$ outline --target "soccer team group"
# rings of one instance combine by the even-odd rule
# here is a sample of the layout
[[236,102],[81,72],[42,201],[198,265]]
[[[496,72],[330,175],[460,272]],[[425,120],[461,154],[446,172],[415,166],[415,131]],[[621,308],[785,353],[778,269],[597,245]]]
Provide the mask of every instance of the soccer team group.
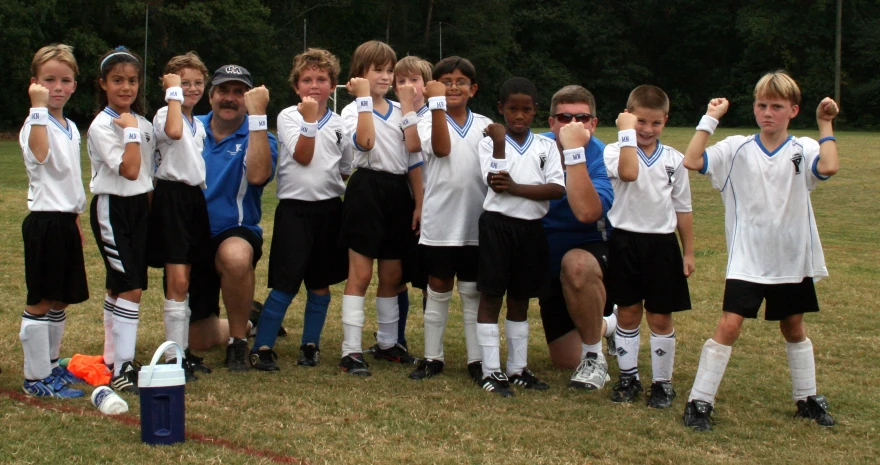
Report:
[[[827,399],[817,394],[813,346],[804,329],[803,314],[819,310],[814,281],[828,275],[810,202],[810,191],[839,170],[832,121],[839,111],[833,99],[823,99],[816,112],[820,140],[788,135],[788,124],[799,112],[800,92],[794,80],[781,70],[764,75],[754,89],[754,108],[759,134],[731,137],[706,146],[729,105],[725,98],[713,98],[684,154],[659,142],[669,113],[669,99],[661,89],[645,84],[634,89],[616,121],[619,140],[607,146],[592,135],[597,125],[595,97],[582,86],[566,86],[552,95],[548,134],[530,132],[538,103],[536,86],[526,78],[510,78],[500,89],[498,106],[504,125],[470,111],[468,101],[479,89],[475,67],[469,60],[453,55],[433,65],[414,56],[398,60],[389,45],[371,40],[355,49],[346,88],[356,98],[337,115],[326,106],[341,73],[338,59],[326,50],[312,48],[294,58],[289,81],[302,102],[279,113],[276,137],[267,130],[268,93],[242,66],[226,65],[211,74],[194,52],[170,59],[162,79],[167,104],[148,122],[137,94],[144,77],[143,59],[123,46],[107,52],[100,61],[98,112],[88,131],[91,185],[90,225],[106,268],[104,361],[112,371],[110,386],[119,392],[137,393],[136,336],[148,266],[163,268],[165,337],[182,345],[188,380],[211,370],[192,351],[226,345],[227,369],[279,371],[274,346],[288,308],[303,283],[307,291],[299,366],[319,364],[321,335],[331,297],[329,286],[345,281],[341,318],[343,337],[340,366],[346,374],[370,376],[364,353],[377,359],[416,365],[409,377],[418,381],[442,374],[445,364],[443,342],[452,294],[457,281],[464,323],[468,374],[481,389],[507,397],[517,389],[549,389],[527,366],[529,300],[538,297],[552,364],[574,370],[569,387],[600,391],[610,379],[601,339],[604,335],[621,373],[610,394],[613,402],[635,402],[643,391],[638,368],[642,315],[649,326],[652,376],[647,406],[668,409],[676,395],[672,382],[676,338],[671,314],[691,308],[687,279],[695,268],[689,169],[707,176],[723,198],[729,257],[721,317],[713,336],[706,341],[682,420],[696,430],[711,430],[714,399],[745,318],[755,318],[766,299],[765,319],[779,322],[786,345],[797,415],[831,427]],[[29,180],[28,214],[22,225],[28,295],[20,332],[24,356],[24,391],[32,396],[80,397],[79,379],[58,363],[68,304],[85,302],[89,296],[83,257],[84,235],[78,216],[87,208],[80,167],[80,133],[62,110],[77,85],[78,68],[71,47],[59,44],[42,47],[32,60],[31,110],[19,136]],[[262,254],[261,191],[276,175],[278,199],[267,274],[271,291],[258,315],[253,315],[254,269]],[[408,353],[404,332],[409,304],[406,282],[423,289],[425,356],[417,359]],[[364,305],[376,262],[378,276],[376,345],[363,350]],[[506,295],[506,370],[501,370],[499,316]],[[203,117],[192,115],[206,88],[212,111]],[[218,318],[221,293],[228,319]],[[385,97],[392,87],[399,103]]]

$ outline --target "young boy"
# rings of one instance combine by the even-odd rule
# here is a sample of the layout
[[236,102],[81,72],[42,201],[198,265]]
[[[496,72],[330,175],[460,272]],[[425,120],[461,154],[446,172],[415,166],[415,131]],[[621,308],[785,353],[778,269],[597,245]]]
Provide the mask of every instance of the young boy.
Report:
[[[607,146],[604,153],[606,168],[614,190],[615,201],[608,215],[614,227],[609,246],[609,291],[619,310],[615,339],[621,376],[611,395],[613,402],[633,402],[642,389],[638,368],[640,330],[643,308],[651,332],[652,384],[647,406],[655,408],[668,408],[676,394],[671,384],[675,353],[675,334],[671,313],[691,309],[687,278],[694,270],[693,224],[688,173],[683,164],[683,154],[660,143],[659,139],[668,118],[669,98],[658,86],[642,85],[633,90],[628,98],[626,111],[618,116],[618,142]],[[677,228],[680,237],[684,258],[675,234]]]
[[427,299],[424,316],[425,332],[425,358],[410,375],[411,379],[419,380],[442,373],[444,366],[443,338],[449,311],[449,303],[456,275],[462,304],[467,350],[468,370],[475,382],[482,378],[480,349],[476,339],[476,326],[479,298],[476,281],[479,261],[479,219],[487,191],[480,169],[479,145],[483,138],[485,128],[492,123],[491,119],[471,112],[466,105],[478,90],[475,67],[468,59],[453,55],[438,62],[433,71],[434,80],[428,83],[426,93],[429,101],[430,115],[423,116],[418,126],[427,168],[426,186],[421,234],[419,240],[428,276]]
[[828,275],[809,195],[823,181],[838,172],[839,164],[832,122],[840,109],[830,97],[821,101],[816,112],[820,141],[804,137],[796,138],[788,134],[789,121],[798,115],[801,93],[796,83],[786,72],[776,71],[764,75],[755,86],[753,111],[760,128],[760,134],[748,136],[732,136],[706,149],[707,141],[730,104],[723,98],[712,99],[687,149],[685,166],[708,176],[713,186],[721,192],[725,210],[725,227],[729,254],[722,315],[714,334],[703,346],[699,366],[683,417],[686,426],[699,431],[710,431],[714,399],[745,318],[756,318],[762,302],[766,299],[765,319],[778,322],[785,341],[792,382],[792,393],[797,409],[796,416],[813,420],[822,426],[834,426],[825,396],[817,395],[813,346],[804,329],[804,313],[819,311],[814,282]]
[[[541,219],[547,213],[550,200],[562,198],[565,192],[564,179],[556,143],[542,135],[535,135],[529,130],[536,111],[537,91],[533,83],[523,77],[508,79],[502,86],[497,110],[503,114],[506,126],[491,124],[486,127],[487,137],[482,140],[479,147],[482,177],[491,189],[487,194],[479,221],[480,257],[478,275],[478,289],[481,293],[477,323],[477,338],[482,354],[482,378],[478,385],[484,390],[508,397],[513,395],[509,382],[527,389],[546,390],[549,386],[537,378],[527,367],[528,338],[529,328],[527,313],[530,298],[538,297],[548,265],[547,243]],[[504,293],[507,293],[507,318],[505,326],[508,343],[507,377],[500,367],[500,339],[498,320]]]
[[84,302],[89,298],[82,247],[84,241],[79,216],[85,209],[86,199],[81,175],[80,154],[80,134],[75,124],[63,116],[63,108],[77,87],[76,78],[78,67],[70,46],[56,44],[41,48],[32,59],[29,93],[31,101],[30,115],[21,130],[19,140],[29,179],[28,200],[29,214],[22,224],[27,292],[26,308],[22,315],[20,337],[24,354],[24,375],[23,390],[27,395],[66,398],[82,397],[84,392],[67,385],[84,382],[57,364],[66,322],[65,308],[69,305]]
[[299,105],[288,107],[279,114],[277,126],[280,148],[277,177],[277,195],[280,201],[276,210],[269,266],[269,286],[272,290],[267,298],[261,313],[250,361],[254,368],[265,371],[278,371],[277,356],[272,349],[285,314],[301,285],[305,281],[308,294],[305,311],[299,366],[315,366],[319,363],[320,339],[331,297],[329,286],[345,279],[348,267],[347,251],[337,243],[340,228],[345,181],[351,173],[351,148],[349,140],[344,134],[341,117],[327,108],[327,101],[338,80],[340,69],[339,60],[327,50],[312,48],[294,58],[290,79],[293,89],[302,100]]

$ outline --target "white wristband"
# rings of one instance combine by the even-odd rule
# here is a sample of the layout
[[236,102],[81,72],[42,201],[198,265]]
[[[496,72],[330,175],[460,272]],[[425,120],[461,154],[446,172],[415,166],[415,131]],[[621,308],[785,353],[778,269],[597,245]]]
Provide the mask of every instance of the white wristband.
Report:
[[30,108],[30,115],[29,120],[31,125],[40,126],[44,126],[48,124],[48,116],[49,118],[48,108],[43,107]]
[[267,115],[248,115],[249,127],[249,131],[264,131],[268,130]]
[[123,143],[125,144],[132,143],[136,143],[141,144],[141,136],[139,128],[134,127],[134,128],[128,127],[130,128],[124,128],[123,133]]
[[565,165],[572,165],[584,163],[586,162],[585,149],[582,147],[572,149],[567,149],[563,151]]
[[508,163],[507,159],[501,159],[491,158],[488,172],[493,173],[498,173],[502,171],[508,171]]
[[303,122],[301,129],[301,136],[309,137],[313,138],[317,136],[318,125],[316,121],[311,123],[307,122]]
[[439,96],[437,97],[430,97],[428,100],[428,109],[432,111],[435,110],[441,110],[446,111],[446,96]]
[[182,88],[177,86],[166,88],[165,99],[166,102],[170,102],[171,100],[175,100],[183,103],[184,100]]
[[629,129],[627,130],[622,130],[618,132],[618,140],[620,148],[625,147],[637,147],[636,133],[635,129]]
[[373,112],[373,101],[371,97],[360,97],[356,98],[357,113],[366,112]]
[[400,130],[404,130],[419,123],[420,119],[417,114],[413,111],[412,111],[403,116],[400,122]]
[[719,120],[712,117],[708,115],[703,115],[700,122],[696,128],[697,131],[704,131],[712,135],[719,124]]

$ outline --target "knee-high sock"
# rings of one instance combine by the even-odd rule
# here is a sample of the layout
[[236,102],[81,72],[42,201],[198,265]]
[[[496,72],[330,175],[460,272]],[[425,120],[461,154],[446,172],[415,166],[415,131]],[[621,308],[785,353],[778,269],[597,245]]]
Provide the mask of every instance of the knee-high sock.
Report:
[[115,347],[113,335],[113,316],[117,299],[112,297],[109,295],[105,295],[105,299],[103,309],[104,340],[103,355],[104,363],[109,366],[115,364]]
[[331,298],[331,294],[323,295],[318,295],[308,290],[304,316],[304,326],[302,340],[303,345],[310,343],[318,347],[320,346],[320,338],[325,322]]
[[428,287],[427,292],[428,299],[424,316],[424,334],[425,340],[424,353],[425,359],[444,361],[443,340],[447,322],[449,309],[449,300],[453,291],[442,293],[436,292]]
[[458,281],[458,289],[462,304],[463,320],[467,352],[467,362],[470,363],[476,361],[482,360],[481,348],[477,340],[477,319],[480,297],[476,282],[464,282]]
[[674,365],[676,342],[674,328],[671,333],[666,335],[658,335],[651,331],[650,344],[652,363],[652,381],[656,382],[661,381],[672,381]]
[[508,347],[508,357],[506,367],[508,376],[521,374],[523,370],[527,366],[528,346],[529,325],[528,321],[516,321],[506,320],[505,325]]
[[278,332],[281,326],[285,315],[295,295],[294,293],[288,293],[274,288],[270,293],[265,302],[257,324],[257,331],[253,346],[254,350],[264,347],[273,348],[276,340]]
[[792,383],[792,396],[795,401],[803,400],[817,393],[815,369],[815,362],[812,341],[808,338],[803,341],[798,343],[792,343],[786,342],[786,348]]
[[409,290],[407,289],[399,293],[397,297],[398,301],[399,317],[397,342],[402,345],[407,346],[407,343],[405,333],[410,303],[409,296]]
[[66,313],[64,309],[54,309],[49,311],[47,315],[49,322],[49,337],[50,359],[52,368],[57,367],[60,356],[60,350],[63,337],[66,326]]
[[396,297],[376,297],[376,303],[378,328],[377,337],[377,342],[380,349],[387,349],[392,347],[397,343],[398,333],[399,312],[398,305],[398,298]]
[[113,317],[113,336],[115,344],[115,353],[114,376],[119,376],[122,364],[134,360],[137,336],[137,331],[139,320],[139,303],[131,302],[118,297],[115,307]]
[[40,380],[50,377],[52,370],[50,359],[50,334],[48,315],[33,315],[25,310],[22,315],[22,322],[19,336],[22,343],[24,355],[24,379],[32,381]]
[[634,376],[639,380],[638,363],[638,354],[640,347],[640,331],[639,327],[630,330],[624,329],[618,326],[616,330],[615,339],[618,352],[618,363],[621,376]]
[[352,353],[362,353],[362,333],[365,319],[364,312],[364,306],[365,298],[361,296],[343,295],[342,306],[342,319],[343,331],[342,356],[346,356]]
[[498,324],[486,323],[476,323],[476,329],[478,342],[481,350],[483,376],[486,377],[490,375],[494,372],[500,372],[500,334]]
[[714,404],[715,395],[716,395],[732,352],[732,346],[721,345],[710,338],[704,345],[702,350],[699,364],[695,379],[688,401],[695,400],[699,400]]
[[[189,321],[186,311],[186,301],[164,300],[163,315],[166,341],[172,341],[178,343],[184,351],[187,347],[188,337]],[[165,353],[166,362],[176,357],[176,351],[172,349],[168,349]]]

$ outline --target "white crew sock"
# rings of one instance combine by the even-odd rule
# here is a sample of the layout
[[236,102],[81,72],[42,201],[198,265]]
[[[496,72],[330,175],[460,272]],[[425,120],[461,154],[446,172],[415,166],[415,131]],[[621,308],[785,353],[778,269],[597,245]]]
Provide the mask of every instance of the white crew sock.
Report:
[[477,323],[476,326],[478,343],[481,348],[483,377],[487,377],[494,372],[500,372],[500,334],[498,324],[486,323]]
[[517,375],[521,374],[523,369],[527,367],[529,325],[528,321],[516,321],[506,320],[505,325],[508,347],[508,355],[506,367],[508,376]]
[[133,361],[135,352],[139,319],[139,303],[131,302],[121,298],[117,298],[113,316],[113,336],[115,344],[115,353],[114,376],[119,376],[122,364]]
[[343,343],[342,344],[342,356],[344,357],[352,353],[362,353],[362,335],[365,317],[364,312],[364,308],[365,298],[361,296],[343,295],[342,304]]
[[[187,339],[189,322],[186,313],[186,301],[166,300],[164,302],[164,312],[163,316],[165,328],[165,333],[166,341],[172,341],[177,343],[184,349],[186,348],[185,344]],[[167,362],[176,357],[176,350],[172,349],[165,350],[165,358]]]
[[714,400],[722,379],[732,352],[732,346],[728,346],[720,344],[710,338],[704,345],[702,350],[699,364],[695,379],[688,401],[699,400],[714,404]]
[[104,340],[103,355],[104,363],[109,366],[115,364],[115,347],[113,333],[113,315],[117,299],[112,297],[109,295],[105,295],[105,299],[103,309]]
[[377,335],[377,342],[380,349],[388,349],[392,347],[397,343],[398,337],[399,309],[398,299],[395,295],[394,297],[376,297],[376,303],[378,328]]
[[651,331],[650,343],[652,366],[652,382],[667,381],[671,382],[673,373],[676,343],[674,328],[671,333],[666,335],[658,335]]
[[640,346],[640,331],[639,327],[629,330],[622,328],[619,325],[616,330],[615,340],[618,350],[618,363],[621,376],[634,376],[639,380],[638,363],[638,357]]
[[590,353],[596,354],[596,358],[601,361],[605,361],[605,357],[602,348],[601,339],[599,343],[593,344],[586,344],[582,343],[581,360],[586,359],[587,354]]
[[441,293],[433,291],[429,286],[427,292],[427,299],[424,316],[424,335],[425,339],[424,356],[426,359],[433,360],[444,361],[443,339],[447,323],[449,308],[449,300],[452,295],[452,291]]
[[462,304],[463,322],[467,354],[467,363],[483,360],[480,346],[477,337],[477,320],[480,297],[476,282],[464,282],[458,281],[458,289]]
[[52,371],[50,359],[50,334],[48,315],[33,315],[25,310],[22,315],[22,322],[19,336],[21,341],[24,354],[24,378],[31,381],[42,380],[49,377]]
[[803,341],[798,343],[792,343],[786,342],[786,351],[791,375],[793,400],[798,401],[817,394],[814,353],[811,339],[807,338]]
[[615,310],[612,314],[608,316],[603,318],[606,323],[606,327],[605,332],[603,336],[607,338],[611,337],[615,334],[618,324],[618,319],[617,308],[615,305]]
[[49,323],[49,336],[50,362],[53,369],[59,366],[58,361],[60,357],[60,349],[66,325],[66,313],[64,309],[49,310],[47,315]]

